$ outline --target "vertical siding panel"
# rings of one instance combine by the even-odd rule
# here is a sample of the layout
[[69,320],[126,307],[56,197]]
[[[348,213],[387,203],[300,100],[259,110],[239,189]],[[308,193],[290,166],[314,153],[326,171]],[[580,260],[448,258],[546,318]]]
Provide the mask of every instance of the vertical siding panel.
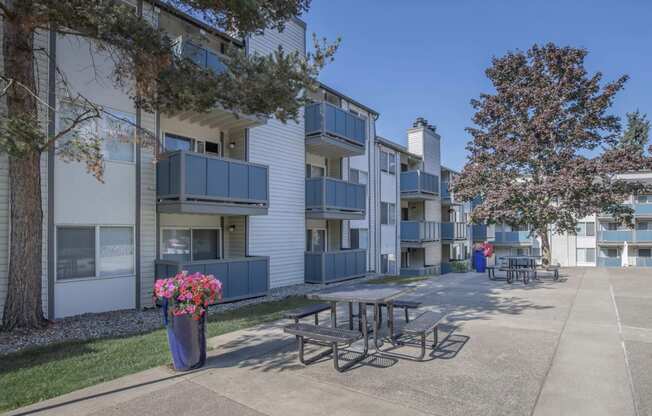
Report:
[[[303,114],[298,123],[290,120],[286,125],[272,118],[265,125],[251,129],[249,136],[249,159],[253,162],[269,165],[270,201],[268,216],[250,216],[248,242],[250,255],[270,256],[270,287],[276,287],[304,282],[305,210],[305,138]],[[250,53],[268,54],[276,49],[280,44],[288,52],[294,51],[305,52],[305,27],[293,20],[287,24],[285,29],[281,34],[274,30],[266,30],[264,36],[253,36],[249,42]]]
[[[156,231],[157,227],[156,204],[156,168],[154,151],[154,147],[143,147],[141,153],[141,227],[140,231],[141,239],[141,257],[140,261],[141,271],[141,305],[144,307],[152,306],[152,294],[155,270],[154,269],[154,264],[156,257]],[[156,133],[156,115],[151,113],[143,112],[141,120],[142,127],[152,133]]]

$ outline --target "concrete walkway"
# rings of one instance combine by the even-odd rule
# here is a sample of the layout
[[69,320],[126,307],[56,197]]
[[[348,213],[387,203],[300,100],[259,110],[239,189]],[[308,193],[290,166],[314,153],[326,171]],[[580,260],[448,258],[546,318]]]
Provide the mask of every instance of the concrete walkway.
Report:
[[[426,308],[445,310],[449,315],[441,343],[429,361],[423,363],[375,357],[343,374],[335,373],[329,359],[307,368],[297,363],[294,339],[283,335],[280,322],[211,339],[211,356],[207,368],[181,376],[163,368],[158,368],[79,391],[14,412],[19,414],[86,415],[382,415],[390,414],[411,415],[652,415],[652,271],[643,269],[613,270],[589,268],[564,270],[562,282],[547,280],[527,285],[488,281],[484,274],[449,274],[422,283],[412,296],[424,302]],[[404,347],[399,352],[412,352]]]

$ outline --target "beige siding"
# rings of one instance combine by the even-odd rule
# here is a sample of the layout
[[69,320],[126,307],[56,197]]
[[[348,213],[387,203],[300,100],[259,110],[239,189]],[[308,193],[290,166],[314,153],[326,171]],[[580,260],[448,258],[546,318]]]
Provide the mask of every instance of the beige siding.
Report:
[[[156,232],[157,226],[156,203],[156,169],[154,151],[153,147],[143,147],[141,151],[141,210],[140,214],[141,226],[140,232],[141,242],[140,262],[141,272],[141,307],[147,307],[152,305],[152,293],[155,269],[154,271],[156,255]],[[154,114],[143,112],[141,118],[142,127],[152,132],[156,132],[156,117]]]
[[[251,162],[269,165],[270,201],[268,215],[250,217],[249,238],[249,255],[270,256],[270,286],[275,287],[304,282],[305,222],[305,137],[304,122],[302,117],[299,122],[289,121],[286,125],[275,119],[268,120],[267,125],[250,129],[249,142],[249,158]],[[268,29],[263,36],[253,36],[250,41],[250,53],[268,54],[282,45],[286,51],[305,51],[305,29],[295,22],[290,22],[283,33]]]

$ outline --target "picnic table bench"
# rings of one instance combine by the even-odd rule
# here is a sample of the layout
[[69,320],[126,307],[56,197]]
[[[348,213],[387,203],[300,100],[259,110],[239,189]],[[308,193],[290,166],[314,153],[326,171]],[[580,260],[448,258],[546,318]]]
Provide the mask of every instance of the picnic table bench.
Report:
[[426,351],[426,340],[428,333],[433,332],[433,340],[432,349],[436,348],[438,341],[438,326],[445,314],[432,311],[426,311],[415,319],[404,326],[402,330],[403,334],[409,334],[419,336],[421,349],[420,354],[417,360],[421,361],[424,359]]
[[316,303],[318,304],[313,304],[303,307],[298,308],[288,311],[284,315],[286,319],[293,319],[295,323],[299,323],[299,320],[306,317],[314,315],[314,319],[315,325],[319,325],[319,313],[331,309],[331,305],[326,303]]
[[536,268],[512,267],[502,267],[498,270],[506,272],[507,276],[507,282],[511,284],[515,280],[522,280],[524,284],[527,284],[531,278],[538,279],[537,271]]
[[[358,359],[350,361],[343,365],[339,365],[339,353],[338,348],[340,344],[349,345],[363,337],[362,333],[358,331],[301,323],[295,323],[284,326],[284,332],[297,336],[299,351],[299,359],[302,364],[308,365],[324,357],[333,354],[333,359],[334,367],[339,373],[344,371],[363,359],[366,355],[366,350]],[[305,357],[305,343],[310,343],[323,346],[330,346],[327,350],[321,352],[310,358]],[[365,342],[365,351],[367,347]]]

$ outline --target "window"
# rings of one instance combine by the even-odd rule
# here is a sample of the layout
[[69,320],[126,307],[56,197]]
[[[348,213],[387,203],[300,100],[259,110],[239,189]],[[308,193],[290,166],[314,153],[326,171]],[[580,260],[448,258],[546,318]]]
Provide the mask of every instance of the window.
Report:
[[133,227],[115,226],[63,226],[57,228],[56,246],[57,280],[101,277],[126,276],[134,274],[134,242]]
[[165,260],[171,260],[185,262],[189,262],[191,259],[191,229],[163,229],[161,233],[162,242],[161,247],[161,258]]
[[311,252],[324,252],[326,247],[326,230],[322,229],[310,229],[306,231],[306,251]]
[[134,274],[134,250],[133,231],[131,227],[100,227],[100,276],[104,277],[109,276],[124,276]]
[[385,151],[380,151],[380,170],[392,174],[396,174],[396,156],[394,153],[390,153]]
[[511,230],[517,232],[521,232],[530,231],[530,229],[528,225],[526,224],[521,224],[517,225],[511,226]]
[[636,229],[639,230],[652,230],[652,222],[643,221],[636,223]]
[[353,228],[350,235],[351,241],[351,249],[368,249],[368,229],[359,229]]
[[221,258],[220,241],[220,229],[192,229],[192,257],[193,261],[214,260]]
[[516,256],[529,256],[530,252],[530,249],[528,248],[516,248],[514,251]]
[[605,223],[601,223],[601,226],[602,230],[611,231],[613,231],[622,230],[623,228],[619,223],[613,222],[609,222]]
[[388,272],[389,266],[389,262],[388,255],[386,254],[381,254],[381,262],[380,260],[381,266],[381,271],[380,269],[381,274],[387,274]]
[[578,248],[577,251],[577,263],[595,263],[596,259],[596,253],[595,248]]
[[639,248],[638,251],[638,256],[640,257],[644,257],[648,258],[652,257],[652,249],[648,248],[642,249],[643,248]]
[[604,249],[603,252],[607,258],[615,258],[619,257],[618,249],[616,248],[607,248],[609,249]]
[[57,280],[94,277],[96,274],[95,255],[95,227],[58,227],[57,232]]
[[591,236],[595,236],[595,223],[593,222],[579,222],[577,226],[577,236],[585,236],[589,237]]
[[310,164],[306,164],[306,178],[310,178],[323,177],[325,173],[325,171],[324,167],[312,165]]
[[[102,153],[105,160],[135,162],[135,145],[136,131],[134,115],[110,109],[107,113],[102,113],[100,118],[89,120],[79,125],[73,132],[69,132],[60,143],[64,146],[67,141],[76,140],[83,142],[98,139],[102,140]],[[59,129],[63,129],[71,125],[75,118],[82,114],[86,109],[63,101],[60,105]]]
[[221,247],[221,230],[218,228],[163,228],[161,234],[161,258],[165,260],[170,260],[182,262],[200,261],[207,260],[214,260],[222,258]]
[[381,224],[386,225],[394,225],[396,221],[396,213],[395,204],[391,203],[381,202]]
[[324,91],[324,101],[325,101],[329,103],[338,107],[341,107],[341,101],[339,97],[326,91]]
[[180,136],[172,134],[166,133],[164,141],[165,140],[164,144],[165,150],[169,152],[181,150],[182,151],[195,151],[194,141],[193,139]]
[[652,195],[638,195],[636,199],[638,204],[652,204]]

